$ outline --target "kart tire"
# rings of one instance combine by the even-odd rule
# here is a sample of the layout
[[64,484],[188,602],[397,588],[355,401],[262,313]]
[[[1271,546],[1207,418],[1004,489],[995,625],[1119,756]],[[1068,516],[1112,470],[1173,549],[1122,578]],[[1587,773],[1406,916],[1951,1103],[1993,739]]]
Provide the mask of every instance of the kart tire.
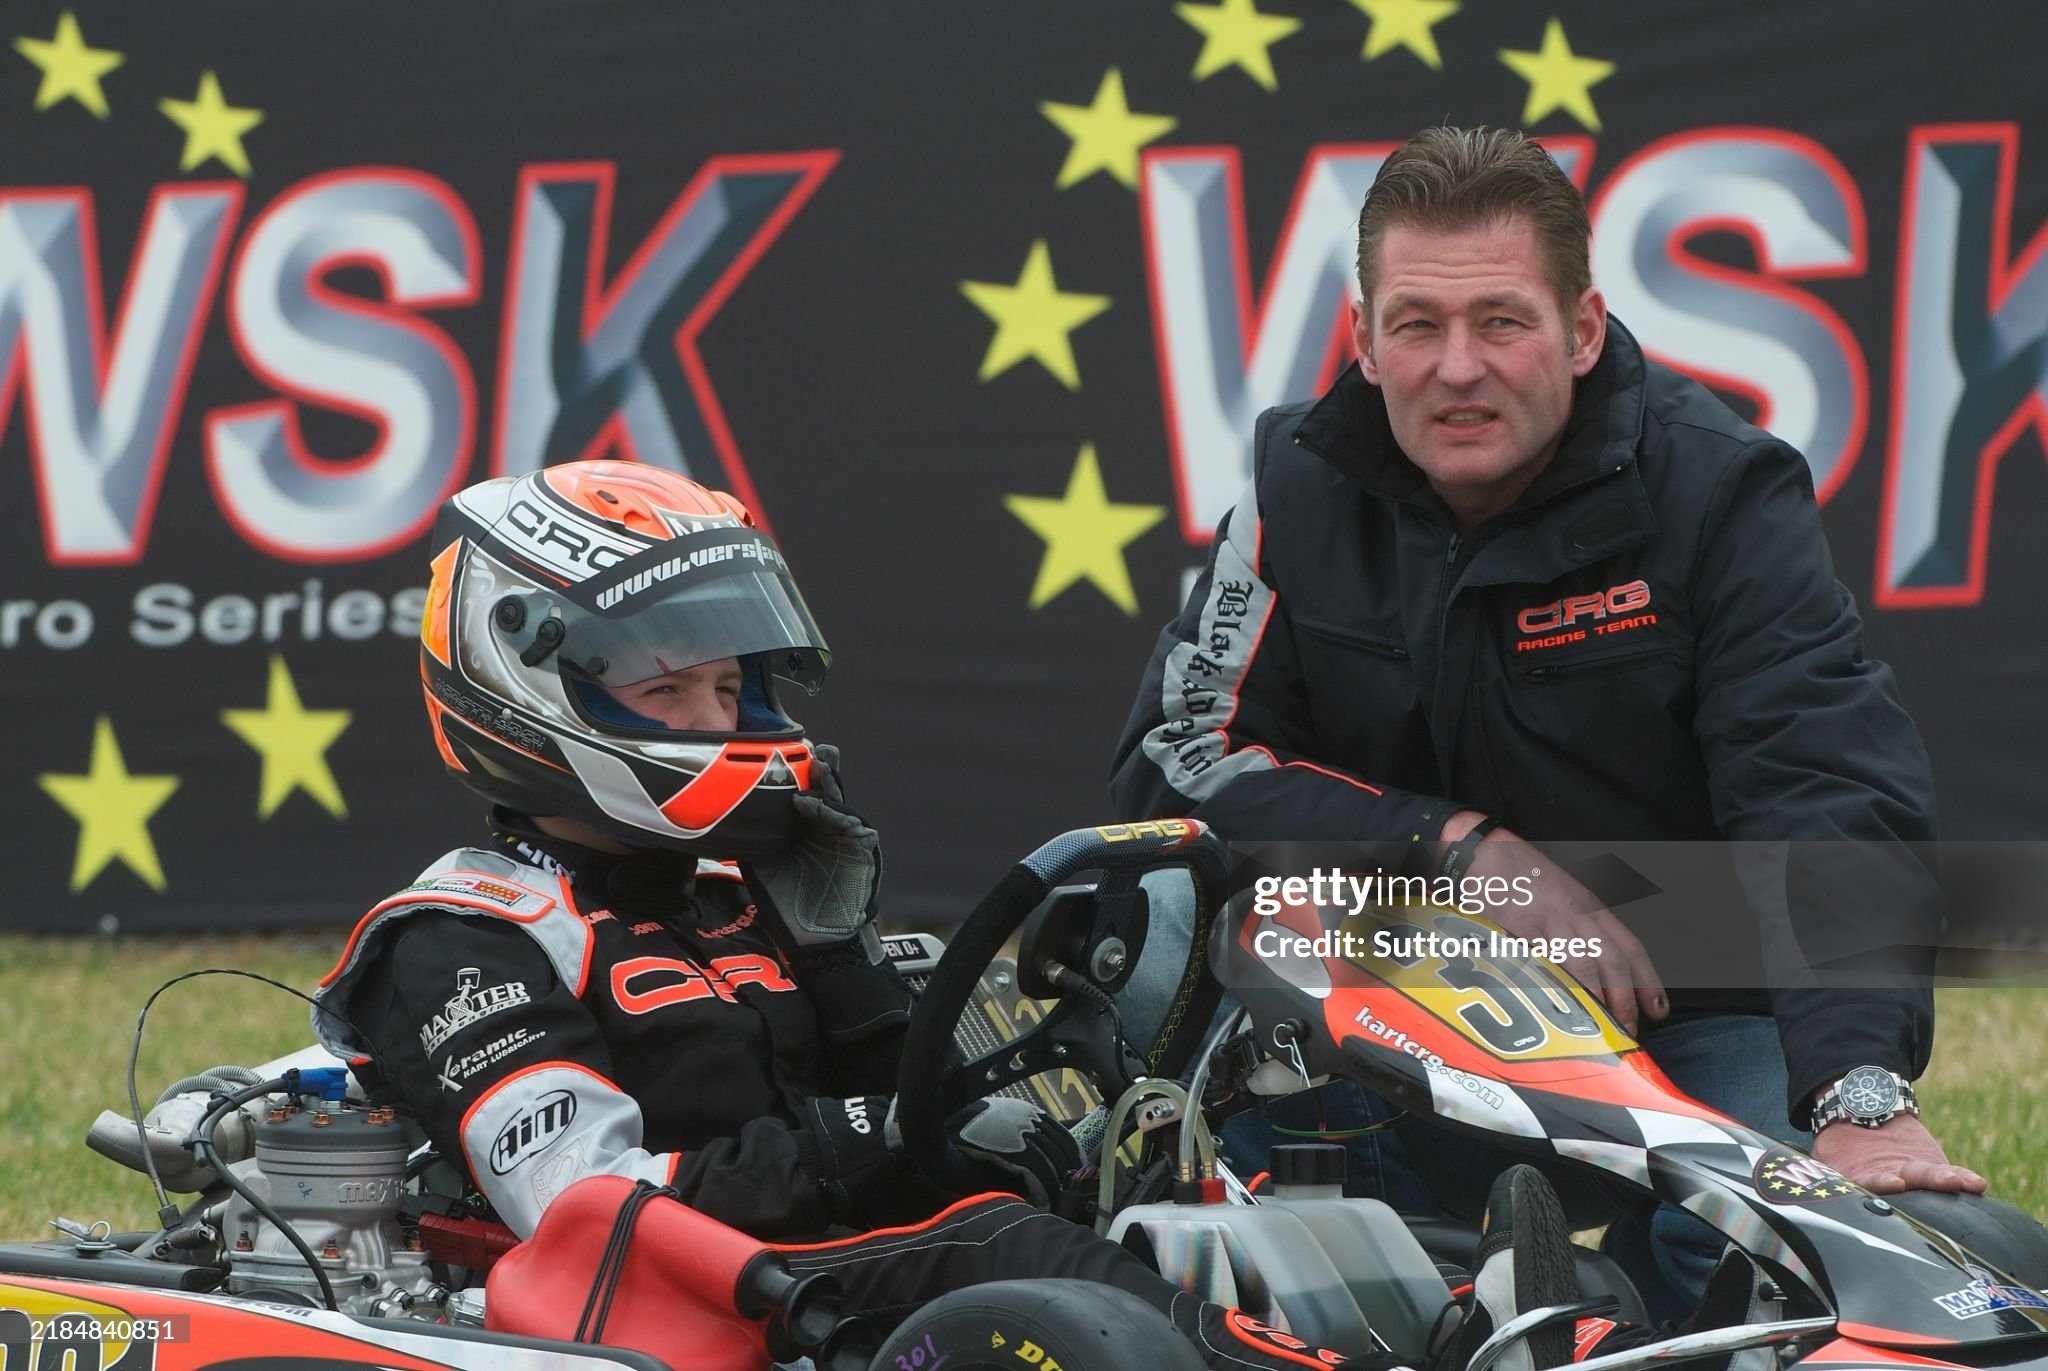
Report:
[[1943,1233],[2006,1274],[2038,1289],[2048,1284],[2048,1229],[2026,1212],[1990,1196],[1915,1190],[1885,1197],[1898,1209]]
[[1045,1278],[991,1282],[951,1292],[922,1307],[897,1327],[870,1364],[870,1371],[926,1371],[938,1364],[945,1371],[1013,1371],[1056,1364],[1064,1371],[1120,1371],[1139,1364],[1151,1371],[1203,1371],[1203,1360],[1163,1314],[1128,1292],[1095,1282]]

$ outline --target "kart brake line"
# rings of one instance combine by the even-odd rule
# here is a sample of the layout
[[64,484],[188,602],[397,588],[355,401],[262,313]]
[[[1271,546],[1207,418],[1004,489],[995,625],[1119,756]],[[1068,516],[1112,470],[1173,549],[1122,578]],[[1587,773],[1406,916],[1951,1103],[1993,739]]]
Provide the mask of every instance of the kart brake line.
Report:
[[360,1031],[342,1015],[293,987],[261,974],[233,968],[202,968],[175,976],[160,984],[147,998],[138,1016],[127,1064],[126,1083],[137,1140],[146,1172],[158,1202],[157,1221],[166,1233],[178,1225],[182,1216],[178,1207],[171,1203],[152,1156],[136,1083],[139,1054],[148,1013],[160,995],[179,982],[207,975],[231,975],[252,979],[285,991],[307,1002],[318,1012],[334,1018],[362,1039]]

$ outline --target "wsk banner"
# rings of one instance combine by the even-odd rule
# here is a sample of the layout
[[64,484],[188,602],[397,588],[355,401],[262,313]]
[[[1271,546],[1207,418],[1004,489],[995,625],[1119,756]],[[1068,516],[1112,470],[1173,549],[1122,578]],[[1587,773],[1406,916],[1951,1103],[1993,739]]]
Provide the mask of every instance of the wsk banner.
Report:
[[622,455],[680,470],[750,501],[782,544],[837,655],[806,722],[846,751],[849,796],[886,835],[890,919],[942,925],[1051,832],[1107,819],[1106,763],[1153,637],[1245,475],[1257,412],[1316,391],[1343,364],[1357,205],[1385,153],[1428,122],[1514,124],[1542,136],[1593,206],[1596,282],[1644,344],[1803,448],[1839,565],[1934,752],[1948,836],[2037,837],[2048,824],[2048,645],[2042,641],[2048,499],[2048,114],[2038,6],[1570,0],[1127,0],[391,5],[27,4],[0,25],[0,843],[11,888],[0,921],[22,927],[160,929],[344,920],[477,831],[480,803],[443,776],[422,715],[415,646],[434,508],[464,482],[588,455]]

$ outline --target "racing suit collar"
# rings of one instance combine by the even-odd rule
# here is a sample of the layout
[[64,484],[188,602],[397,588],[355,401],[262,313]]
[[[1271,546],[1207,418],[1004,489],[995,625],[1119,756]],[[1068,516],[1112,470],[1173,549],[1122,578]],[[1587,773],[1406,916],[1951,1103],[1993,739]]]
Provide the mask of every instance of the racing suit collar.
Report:
[[[1559,449],[1551,461],[1498,521],[1511,521],[1568,490],[1633,465],[1643,423],[1646,368],[1640,345],[1618,319],[1610,314],[1601,359],[1578,384]],[[1311,408],[1300,424],[1296,439],[1372,496],[1419,506],[1447,523],[1448,511],[1394,439],[1380,389],[1366,381],[1356,366],[1345,366],[1331,388]]]
[[496,805],[488,818],[494,843],[521,859],[567,876],[581,901],[599,901],[616,914],[644,917],[673,917],[689,906],[699,861],[693,856],[663,849],[647,849],[625,854],[604,852],[543,832],[531,817]]

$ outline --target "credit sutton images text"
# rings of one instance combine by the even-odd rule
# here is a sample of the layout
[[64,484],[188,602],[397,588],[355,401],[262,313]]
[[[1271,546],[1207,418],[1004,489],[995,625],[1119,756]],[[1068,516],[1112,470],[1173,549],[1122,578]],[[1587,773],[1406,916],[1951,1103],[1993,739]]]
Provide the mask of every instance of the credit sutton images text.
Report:
[[[1254,914],[1270,918],[1289,905],[1307,904],[1357,915],[1370,906],[1428,904],[1455,908],[1466,915],[1481,915],[1505,906],[1526,907],[1535,901],[1529,877],[1434,877],[1389,875],[1381,869],[1363,877],[1334,868],[1316,868],[1307,876],[1261,876],[1254,884]],[[1408,963],[1428,956],[1540,957],[1555,962],[1602,955],[1601,938],[1523,938],[1488,929],[1483,936],[1457,936],[1410,928],[1378,930],[1366,938],[1340,928],[1314,939],[1269,926],[1254,936],[1254,950],[1260,955],[1355,956],[1367,953]]]

